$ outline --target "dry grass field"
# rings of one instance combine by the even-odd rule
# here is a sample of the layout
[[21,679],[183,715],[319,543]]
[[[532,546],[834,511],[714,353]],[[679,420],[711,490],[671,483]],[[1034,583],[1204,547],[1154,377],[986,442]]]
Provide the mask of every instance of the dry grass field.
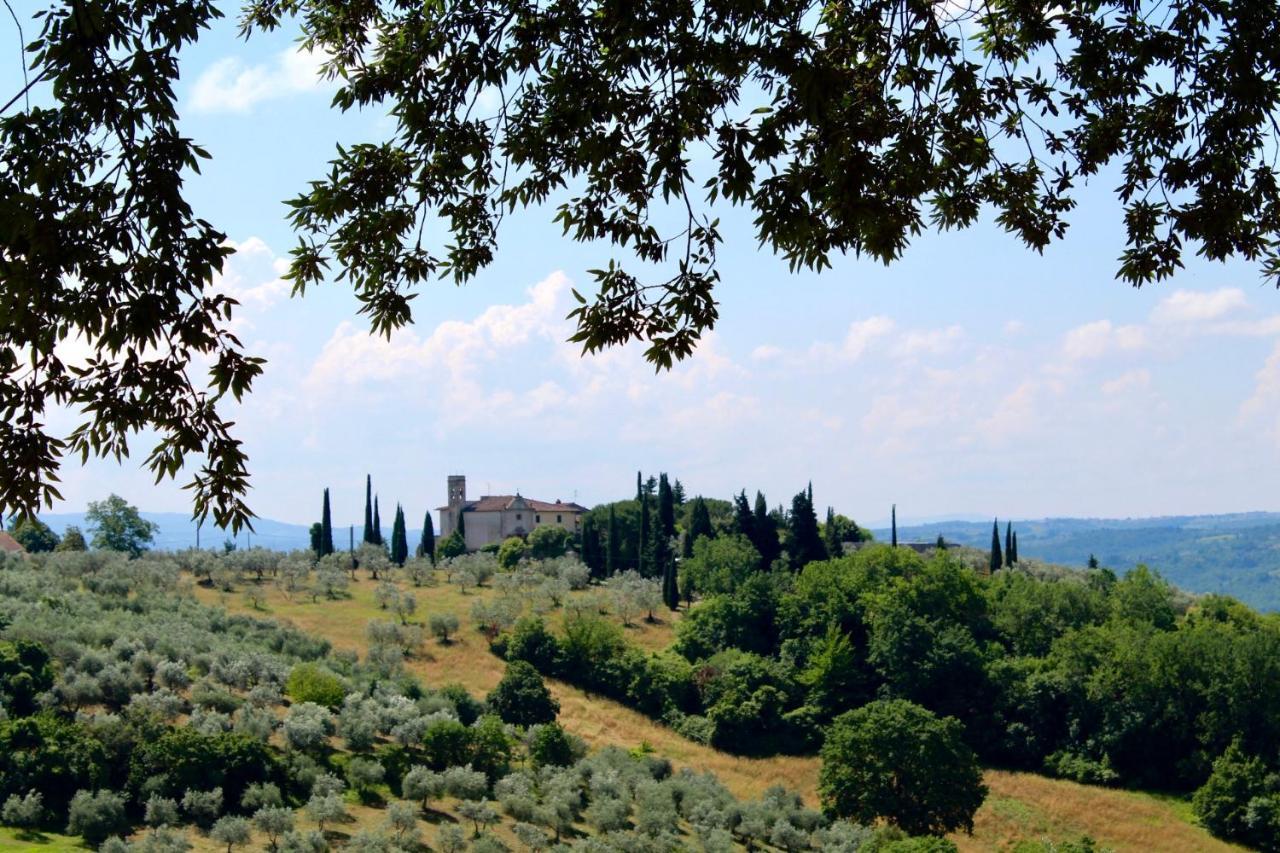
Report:
[[[1187,804],[1142,793],[1086,786],[1031,774],[991,770],[985,775],[991,794],[977,815],[974,835],[952,836],[962,852],[1011,851],[1024,842],[1071,839],[1086,835],[1118,853],[1225,851],[1242,849],[1216,840],[1192,822]],[[645,743],[678,765],[714,772],[738,797],[755,798],[771,785],[782,784],[801,793],[809,804],[817,805],[817,758],[788,756],[759,759],[732,756],[688,740],[623,705],[555,680],[548,684],[561,705],[560,723],[593,746],[615,744],[631,748]],[[494,688],[505,665],[488,651],[487,643],[470,622],[472,602],[497,593],[487,587],[463,593],[456,587],[441,583],[415,589],[420,607],[413,620],[423,622],[432,613],[456,613],[462,629],[448,646],[429,638],[420,654],[406,661],[407,668],[432,686],[457,681],[479,696]],[[365,626],[368,620],[391,617],[373,601],[374,582],[364,580],[350,585],[350,599],[313,602],[306,595],[285,596],[280,590],[266,585],[260,609],[250,608],[242,595],[195,586],[198,599],[237,612],[277,619],[330,640],[337,649],[366,651]],[[657,625],[639,621],[626,633],[634,643],[656,651],[670,644],[679,614],[664,613]],[[381,818],[377,810],[352,808],[358,822],[349,826],[376,825]],[[553,625],[560,616],[553,614],[547,618]]]

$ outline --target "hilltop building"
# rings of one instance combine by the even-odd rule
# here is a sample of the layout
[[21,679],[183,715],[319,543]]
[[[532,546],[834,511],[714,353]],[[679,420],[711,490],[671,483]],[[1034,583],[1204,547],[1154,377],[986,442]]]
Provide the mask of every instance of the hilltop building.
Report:
[[539,526],[557,525],[576,535],[580,528],[582,516],[587,512],[587,508],[572,502],[532,500],[521,495],[486,495],[477,500],[467,500],[466,479],[464,475],[450,475],[447,480],[448,504],[437,508],[439,515],[439,537],[451,536],[460,519],[465,513],[464,534],[467,547],[472,550],[515,536],[525,537]]
[[23,546],[8,533],[0,530],[0,552],[15,553],[25,553]]

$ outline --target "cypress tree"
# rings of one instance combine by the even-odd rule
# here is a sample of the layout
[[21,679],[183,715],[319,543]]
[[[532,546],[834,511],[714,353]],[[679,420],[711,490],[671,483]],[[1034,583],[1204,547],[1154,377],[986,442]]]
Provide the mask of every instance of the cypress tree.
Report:
[[658,521],[664,535],[668,537],[674,536],[676,532],[674,495],[666,473],[662,473],[659,480],[658,491]]
[[758,548],[758,539],[755,529],[755,519],[744,490],[734,498],[735,515],[734,524],[736,532],[747,539]]
[[662,592],[663,600],[670,610],[677,611],[679,604],[679,596],[674,555],[670,546],[670,539],[665,534],[660,523],[653,524],[651,551],[655,575],[660,575],[662,579]]
[[679,479],[675,479],[672,488],[674,502],[677,507],[682,507],[686,501],[686,493],[684,487]]
[[843,556],[843,545],[839,530],[837,525],[833,508],[829,507],[826,519],[825,534],[825,542],[827,553],[830,558],[835,558]]
[[605,561],[605,570],[606,576],[611,577],[616,573],[619,567],[620,551],[620,545],[618,534],[615,505],[610,503],[609,509]]
[[456,530],[465,542],[466,535],[465,520],[465,506],[463,506],[458,509],[458,514]]
[[939,551],[946,550],[947,546],[946,542],[942,534],[939,534],[936,541],[935,546]]
[[430,510],[425,513],[422,534],[416,553],[417,557],[428,557],[434,564],[435,560],[435,539],[433,522]]
[[391,544],[391,559],[397,566],[403,566],[408,555],[407,534],[403,510],[401,505],[397,503],[396,512],[394,517]]
[[371,541],[375,544],[382,545],[384,542],[381,530],[380,516],[377,496],[374,496],[374,503],[373,526],[373,538]]
[[601,550],[598,527],[594,515],[589,512],[584,519],[581,532],[582,540],[581,554],[583,563],[587,566],[593,579],[599,580],[603,579],[605,570],[605,562]]
[[641,507],[641,513],[637,552],[638,570],[641,575],[645,577],[654,576],[652,532],[648,496],[643,490],[640,495]]
[[685,534],[683,546],[683,556],[687,558],[693,556],[693,547],[699,537],[712,538],[714,535],[708,508],[704,499],[700,496],[694,498],[690,514],[689,527]]
[[1017,533],[1015,530],[1012,535],[1012,546],[1010,563],[1015,565],[1019,562],[1018,555],[1018,544]]
[[363,541],[367,543],[375,543],[373,528],[374,520],[373,511],[373,500],[371,486],[371,475],[367,475],[366,484],[366,495],[364,519]]
[[316,557],[322,556],[322,546],[321,542],[322,526],[320,523],[313,523],[309,529],[310,547]]
[[327,487],[324,491],[321,527],[320,547],[319,556],[324,556],[334,552],[333,536],[329,490]]
[[1003,561],[998,523],[998,518],[993,524],[993,528],[990,559],[990,570],[993,574],[1001,568]]
[[898,544],[897,528],[896,523],[896,504],[891,506],[891,543],[892,547],[896,548]]
[[812,561],[826,559],[826,550],[819,532],[816,514],[809,500],[808,491],[802,491],[793,498],[791,512],[789,516],[790,538],[788,543],[793,570],[799,570]]
[[1012,565],[1014,561],[1013,538],[1012,526],[1011,521],[1008,521],[1006,526],[1004,552],[1004,564],[1006,567]]
[[762,569],[767,571],[771,569],[774,563],[782,553],[782,549],[779,538],[777,520],[769,513],[765,497],[761,492],[757,491],[754,506],[753,524],[756,537],[756,546],[761,555]]

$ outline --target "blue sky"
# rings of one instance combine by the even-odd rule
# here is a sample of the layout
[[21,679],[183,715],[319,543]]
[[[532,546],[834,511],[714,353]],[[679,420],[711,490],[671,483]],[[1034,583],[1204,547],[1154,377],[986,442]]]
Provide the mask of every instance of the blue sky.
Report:
[[[1280,299],[1248,264],[1205,264],[1193,258],[1175,280],[1135,291],[1113,277],[1124,234],[1106,174],[1084,191],[1067,240],[1036,256],[989,223],[964,232],[924,236],[892,267],[847,257],[821,275],[791,274],[780,260],[757,248],[747,213],[724,216],[720,325],[695,356],[666,375],[654,375],[634,346],[583,359],[568,343],[569,286],[590,286],[585,270],[608,262],[609,246],[576,244],[560,236],[548,209],[518,213],[505,221],[497,261],[466,287],[432,283],[415,302],[416,324],[387,341],[369,337],[349,291],[337,283],[292,300],[279,276],[293,240],[282,202],[321,174],[337,143],[377,138],[391,125],[378,113],[341,115],[328,109],[331,88],[314,77],[315,59],[297,53],[288,32],[237,40],[233,22],[224,22],[185,55],[179,93],[184,132],[208,148],[214,159],[189,187],[197,212],[220,227],[240,249],[218,284],[244,303],[235,321],[248,350],[268,358],[267,372],[236,416],[254,472],[251,504],[260,515],[301,524],[317,517],[323,487],[334,489],[336,522],[360,517],[364,473],[371,472],[385,507],[401,501],[414,519],[443,501],[446,474],[466,473],[471,493],[520,491],[532,497],[596,502],[628,495],[636,470],[672,472],[694,493],[725,496],[744,487],[782,503],[812,478],[816,501],[871,524],[884,519],[892,502],[905,520],[960,514],[1035,517],[1050,515],[1137,516],[1279,508],[1272,495],[1280,468]],[[135,443],[135,461],[66,465],[61,511],[75,511],[112,491],[151,511],[189,510],[181,480],[156,486],[141,466],[146,436]],[[6,91],[19,79],[15,61],[0,71]]]

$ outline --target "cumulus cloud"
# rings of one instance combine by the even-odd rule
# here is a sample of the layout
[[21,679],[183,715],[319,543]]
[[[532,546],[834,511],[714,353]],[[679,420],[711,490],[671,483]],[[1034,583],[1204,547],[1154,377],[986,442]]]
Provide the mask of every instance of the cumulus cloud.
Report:
[[1079,361],[1097,359],[1118,351],[1134,351],[1144,348],[1147,344],[1147,334],[1143,327],[1135,325],[1114,326],[1109,320],[1100,320],[1074,328],[1064,336],[1062,348],[1063,355],[1070,361]]
[[895,347],[895,353],[900,356],[909,357],[920,355],[942,355],[954,352],[964,341],[964,330],[958,325],[952,325],[943,329],[916,330],[905,333]]
[[811,358],[819,359],[837,358],[846,361],[858,361],[878,341],[888,336],[896,329],[896,325],[892,319],[882,315],[877,315],[866,319],[852,322],[842,342],[837,345],[826,343],[814,344],[810,351]]
[[1149,388],[1151,383],[1151,375],[1149,370],[1142,368],[1129,371],[1103,383],[1101,389],[1103,394],[1109,396],[1115,396],[1135,392]]
[[1269,416],[1277,420],[1277,427],[1280,428],[1280,342],[1277,342],[1264,364],[1255,375],[1255,386],[1252,394],[1240,406],[1240,415],[1246,419]]
[[249,113],[258,103],[322,88],[331,84],[320,76],[320,68],[325,58],[322,54],[291,48],[276,55],[270,62],[250,65],[237,57],[225,57],[213,63],[196,79],[191,92],[191,106],[195,111],[208,113]]
[[1247,307],[1247,302],[1244,292],[1237,288],[1223,288],[1214,291],[1206,292],[1179,290],[1162,300],[1152,312],[1151,318],[1153,322],[1163,324],[1174,324],[1195,323],[1216,320]]

